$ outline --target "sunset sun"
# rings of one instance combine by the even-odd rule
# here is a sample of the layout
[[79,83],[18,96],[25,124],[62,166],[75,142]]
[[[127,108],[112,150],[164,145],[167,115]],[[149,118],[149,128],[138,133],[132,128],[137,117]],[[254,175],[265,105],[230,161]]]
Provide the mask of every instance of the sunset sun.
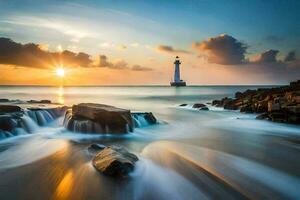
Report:
[[65,75],[65,70],[62,68],[57,68],[56,71],[56,75],[60,77],[64,77]]

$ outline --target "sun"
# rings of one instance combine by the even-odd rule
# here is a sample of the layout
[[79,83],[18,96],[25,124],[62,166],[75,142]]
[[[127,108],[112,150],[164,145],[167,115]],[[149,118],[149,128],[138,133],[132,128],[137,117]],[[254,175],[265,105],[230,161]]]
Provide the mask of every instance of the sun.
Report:
[[65,70],[62,68],[57,68],[56,71],[56,75],[60,77],[64,77],[65,75]]

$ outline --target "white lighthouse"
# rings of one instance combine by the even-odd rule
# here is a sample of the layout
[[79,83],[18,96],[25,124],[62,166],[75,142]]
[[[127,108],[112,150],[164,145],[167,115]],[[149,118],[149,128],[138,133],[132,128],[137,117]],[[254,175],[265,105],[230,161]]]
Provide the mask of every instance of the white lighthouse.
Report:
[[170,85],[173,86],[179,87],[180,86],[186,86],[186,82],[180,79],[180,65],[181,63],[178,56],[177,55],[174,63],[175,67],[174,72],[174,81],[170,82]]

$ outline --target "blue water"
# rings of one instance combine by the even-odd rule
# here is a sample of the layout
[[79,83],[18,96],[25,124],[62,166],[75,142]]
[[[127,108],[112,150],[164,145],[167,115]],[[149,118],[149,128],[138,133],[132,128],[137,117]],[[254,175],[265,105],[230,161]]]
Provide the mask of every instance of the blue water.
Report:
[[[159,86],[135,87],[40,87],[1,86],[0,91],[0,98],[27,100],[34,99],[47,99],[70,106],[77,103],[88,102],[107,104],[129,109],[133,111],[152,111],[159,121],[158,125],[137,128],[134,132],[126,135],[91,135],[69,132],[61,126],[61,118],[45,127],[38,128],[35,133],[2,140],[0,146],[0,177],[0,199],[124,199],[252,199],[299,199],[300,177],[300,126],[256,120],[254,114],[244,114],[237,111],[228,111],[208,105],[210,111],[201,111],[191,108],[192,103],[207,103],[226,96],[233,97],[235,92],[267,86],[201,86],[176,88]],[[96,171],[91,165],[91,158],[86,149],[93,142],[108,144],[117,144],[126,146],[129,150],[137,154],[140,159],[135,170],[129,178],[120,182],[103,176]],[[183,103],[188,103],[186,107],[178,107]]]

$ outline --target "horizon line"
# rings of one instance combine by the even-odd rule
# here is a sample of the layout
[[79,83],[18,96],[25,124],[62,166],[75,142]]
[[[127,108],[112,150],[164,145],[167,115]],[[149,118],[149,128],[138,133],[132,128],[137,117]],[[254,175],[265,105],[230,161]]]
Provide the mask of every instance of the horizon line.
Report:
[[[142,85],[62,85],[38,85],[32,84],[34,85],[26,84],[25,85],[19,84],[0,84],[0,87],[171,87],[170,85],[162,84],[152,84]],[[277,86],[290,85],[288,84],[191,84],[193,85],[187,85],[186,87],[208,86]]]

